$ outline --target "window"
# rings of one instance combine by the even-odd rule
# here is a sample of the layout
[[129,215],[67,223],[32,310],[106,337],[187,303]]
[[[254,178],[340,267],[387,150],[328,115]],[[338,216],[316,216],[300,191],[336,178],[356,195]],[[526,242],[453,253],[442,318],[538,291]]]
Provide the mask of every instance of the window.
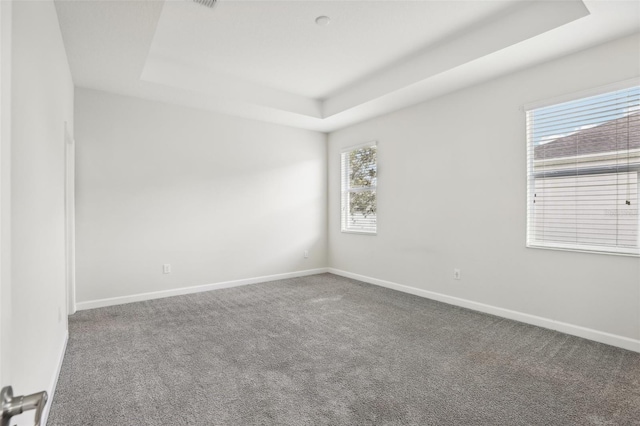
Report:
[[638,208],[640,163],[640,86],[629,88],[527,111],[528,203],[527,232],[527,245],[531,247],[544,247],[575,250],[640,255],[639,233],[640,217]]
[[377,174],[377,147],[375,141],[344,150],[341,155],[342,213],[341,228],[343,232],[350,232],[371,234],[375,235],[377,228],[377,209],[376,196]]

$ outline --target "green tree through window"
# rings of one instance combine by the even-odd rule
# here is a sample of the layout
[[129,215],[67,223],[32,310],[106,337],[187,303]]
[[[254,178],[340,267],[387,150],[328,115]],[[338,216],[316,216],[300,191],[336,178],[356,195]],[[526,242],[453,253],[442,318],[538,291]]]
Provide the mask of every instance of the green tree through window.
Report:
[[343,213],[342,222],[342,231],[350,231],[376,233],[377,204],[376,199],[377,173],[377,149],[375,144],[343,152],[342,157],[342,209]]

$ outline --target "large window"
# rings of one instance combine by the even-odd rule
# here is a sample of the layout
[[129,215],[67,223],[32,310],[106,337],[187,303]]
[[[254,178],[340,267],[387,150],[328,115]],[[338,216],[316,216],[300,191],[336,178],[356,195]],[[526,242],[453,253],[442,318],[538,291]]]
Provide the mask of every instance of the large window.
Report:
[[639,255],[640,251],[639,234],[640,217],[638,208],[640,163],[640,86],[629,88],[527,111],[528,167],[528,221],[527,246]]
[[377,209],[376,196],[377,174],[377,147],[375,142],[349,148],[341,153],[342,215],[341,226],[342,232],[349,232],[375,234],[377,230]]

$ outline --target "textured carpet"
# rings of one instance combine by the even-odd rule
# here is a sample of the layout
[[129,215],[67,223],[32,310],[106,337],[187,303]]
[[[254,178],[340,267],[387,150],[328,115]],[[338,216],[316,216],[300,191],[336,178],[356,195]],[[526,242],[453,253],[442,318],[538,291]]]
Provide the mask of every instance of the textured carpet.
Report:
[[78,312],[70,318],[70,340],[49,419],[48,426],[101,425],[406,425],[616,425],[640,424],[640,354],[504,319],[459,308],[328,274]]

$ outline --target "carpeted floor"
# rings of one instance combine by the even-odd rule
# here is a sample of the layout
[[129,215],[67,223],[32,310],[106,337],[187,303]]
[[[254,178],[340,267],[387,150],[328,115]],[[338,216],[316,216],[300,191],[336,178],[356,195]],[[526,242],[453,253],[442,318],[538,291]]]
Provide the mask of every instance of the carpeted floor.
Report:
[[326,274],[79,312],[70,319],[70,340],[49,419],[48,426],[248,425],[640,425],[640,354],[331,275]]

